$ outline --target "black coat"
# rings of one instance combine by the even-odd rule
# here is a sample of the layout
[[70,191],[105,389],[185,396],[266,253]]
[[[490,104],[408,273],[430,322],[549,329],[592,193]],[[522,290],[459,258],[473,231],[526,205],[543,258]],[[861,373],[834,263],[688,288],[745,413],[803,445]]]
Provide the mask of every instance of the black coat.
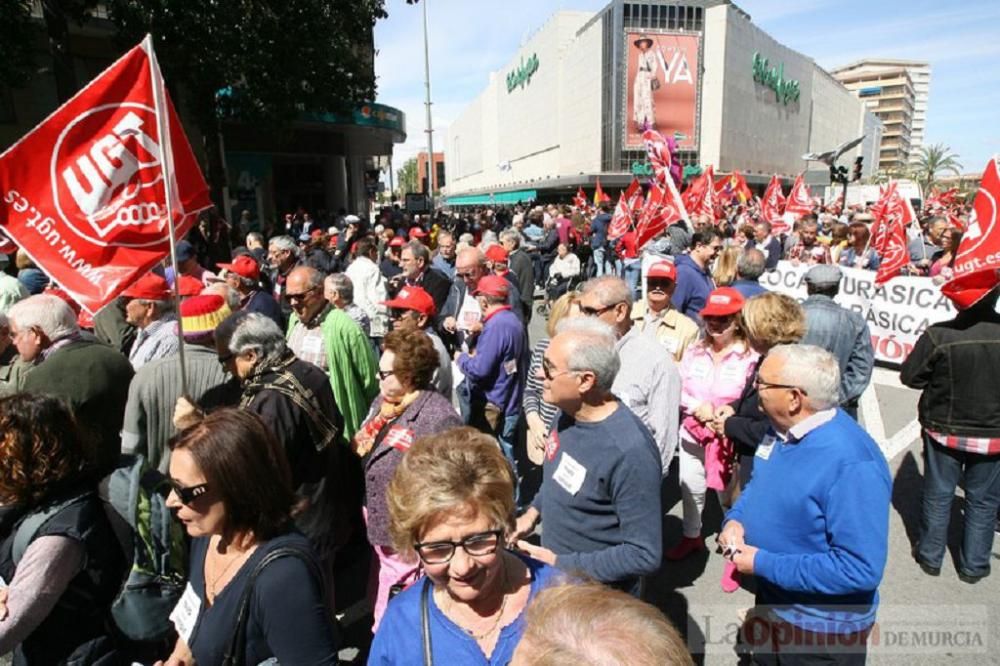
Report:
[[724,428],[726,437],[734,442],[737,452],[741,455],[754,455],[757,447],[770,427],[770,419],[760,410],[759,395],[753,381],[765,357],[761,356],[755,366],[739,398],[728,404],[735,410],[735,414],[726,420]]

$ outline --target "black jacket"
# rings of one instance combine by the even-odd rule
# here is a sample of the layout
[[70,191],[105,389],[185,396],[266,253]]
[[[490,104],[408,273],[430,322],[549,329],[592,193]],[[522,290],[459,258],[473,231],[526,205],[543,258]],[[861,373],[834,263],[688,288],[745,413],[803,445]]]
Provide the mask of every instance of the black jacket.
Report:
[[734,442],[737,452],[741,455],[754,455],[758,445],[762,440],[771,425],[769,419],[760,409],[758,392],[754,384],[754,379],[764,358],[762,356],[755,366],[739,398],[728,404],[734,409],[735,414],[726,420],[724,428],[726,437]]
[[949,321],[934,324],[923,333],[902,365],[900,377],[903,384],[922,391],[918,406],[919,421],[924,428],[945,434],[971,437],[1000,438],[1000,315],[993,309],[997,295],[993,294]]
[[517,285],[520,292],[521,302],[524,309],[524,317],[527,322],[531,319],[535,280],[534,267],[530,257],[525,251],[519,248],[509,255],[509,268],[516,276]]

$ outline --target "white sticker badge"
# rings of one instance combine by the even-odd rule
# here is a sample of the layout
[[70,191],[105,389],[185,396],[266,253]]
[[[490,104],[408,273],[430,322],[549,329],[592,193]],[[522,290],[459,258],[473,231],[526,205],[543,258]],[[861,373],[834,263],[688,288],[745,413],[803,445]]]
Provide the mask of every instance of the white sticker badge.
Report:
[[181,638],[189,644],[200,613],[201,601],[193,589],[190,583],[188,583],[182,596],[169,617]]
[[571,456],[567,453],[563,452],[558,466],[552,478],[565,490],[572,495],[575,495],[581,488],[586,476],[587,472],[586,468],[579,463]]

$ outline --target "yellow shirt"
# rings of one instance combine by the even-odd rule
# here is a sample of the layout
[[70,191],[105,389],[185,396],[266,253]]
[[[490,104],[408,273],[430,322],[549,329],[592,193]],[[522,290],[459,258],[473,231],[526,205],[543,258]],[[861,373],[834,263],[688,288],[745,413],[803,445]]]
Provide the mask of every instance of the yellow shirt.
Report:
[[634,325],[642,332],[653,336],[673,358],[675,362],[679,363],[687,347],[698,339],[700,335],[700,330],[695,322],[669,305],[659,318],[654,317],[648,310],[647,303],[643,301],[634,304],[630,315]]

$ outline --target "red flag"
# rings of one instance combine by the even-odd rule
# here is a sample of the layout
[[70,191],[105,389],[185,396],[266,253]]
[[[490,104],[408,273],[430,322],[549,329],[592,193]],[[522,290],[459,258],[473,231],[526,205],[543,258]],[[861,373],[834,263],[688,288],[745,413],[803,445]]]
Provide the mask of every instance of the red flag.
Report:
[[599,178],[596,178],[596,186],[594,196],[594,206],[597,207],[600,203],[611,200],[610,196],[607,195],[603,190],[601,186]]
[[744,178],[738,170],[734,170],[730,175],[722,178],[715,185],[715,190],[719,197],[731,205],[734,199],[738,200],[741,204],[745,204],[752,199],[753,195]]
[[958,250],[953,270],[953,278],[942,286],[942,292],[954,301],[959,308],[964,309],[976,303],[1000,283],[1000,217],[997,212],[1000,201],[1000,175],[996,155],[986,167],[977,193],[973,203],[973,210]]
[[933,211],[945,209],[949,206],[954,203],[958,192],[958,188],[951,188],[945,192],[939,193],[935,187],[925,202],[924,208]]
[[133,48],[50,116],[0,156],[0,227],[61,287],[93,314],[166,256],[169,251],[168,203],[172,210],[178,239],[192,227],[199,212],[211,206],[206,184],[163,84],[148,35],[142,44]]
[[772,232],[776,234],[786,232],[789,228],[782,215],[785,204],[785,198],[782,191],[781,181],[777,175],[773,175],[769,184],[761,201],[761,217],[772,225]]
[[785,212],[794,214],[800,216],[813,212],[813,203],[809,188],[804,182],[803,174],[800,174],[795,180],[788,196],[785,207]]
[[608,230],[608,240],[613,241],[624,235],[631,228],[636,215],[642,208],[643,197],[640,182],[634,177],[627,189],[621,193]]
[[655,183],[648,194],[636,231],[637,236],[636,247],[641,249],[646,243],[663,233],[669,225],[683,219],[682,205],[675,191],[669,188],[663,188]]
[[701,175],[693,179],[681,196],[688,214],[699,215],[707,215],[713,219],[715,218],[716,195],[714,187],[714,174],[712,166],[709,166]]
[[643,132],[642,137],[647,153],[648,158],[654,170],[654,181],[662,187],[665,186],[667,179],[672,179],[670,172],[671,160],[671,156],[668,144],[662,135],[658,132],[652,129],[648,129]]
[[[642,135],[648,158],[654,170],[654,185],[647,197],[646,205],[643,216],[647,217],[649,209],[649,200],[654,198],[652,190],[659,188],[665,191],[658,195],[661,203],[656,206],[657,211],[662,209],[665,203],[671,210],[676,209],[679,219],[684,221],[687,228],[692,229],[687,214],[671,172],[672,158],[668,141],[658,132],[648,128]],[[655,228],[659,223],[654,221],[659,217],[658,213],[652,213],[650,228]],[[640,230],[637,247],[642,248],[642,234]],[[646,240],[656,236],[658,232],[649,236]],[[667,225],[673,223],[676,219],[670,219]],[[667,216],[672,218],[673,212]],[[639,230],[643,229],[640,222]]]
[[576,195],[573,200],[573,205],[579,209],[585,209],[587,206],[587,199],[585,193],[580,186]]
[[876,288],[900,273],[903,268],[909,264],[906,229],[915,219],[912,209],[899,193],[894,182],[889,187],[882,217],[874,222],[872,229],[871,244],[880,257],[880,263],[875,279]]

